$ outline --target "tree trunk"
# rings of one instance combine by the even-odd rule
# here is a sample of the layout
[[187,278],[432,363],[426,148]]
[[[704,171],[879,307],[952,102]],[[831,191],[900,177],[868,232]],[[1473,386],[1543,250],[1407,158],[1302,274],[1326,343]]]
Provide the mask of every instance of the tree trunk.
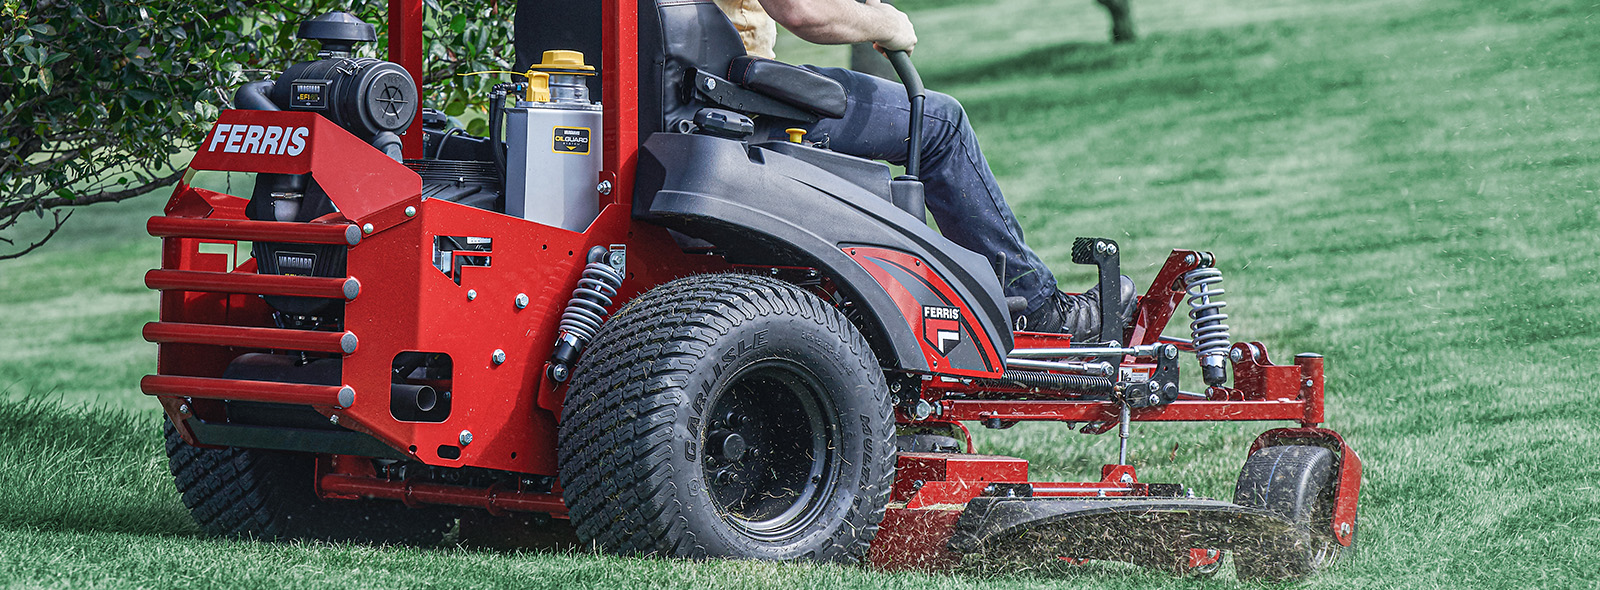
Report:
[[1112,23],[1112,43],[1126,43],[1133,42],[1136,38],[1131,13],[1130,0],[1098,0],[1109,12]]

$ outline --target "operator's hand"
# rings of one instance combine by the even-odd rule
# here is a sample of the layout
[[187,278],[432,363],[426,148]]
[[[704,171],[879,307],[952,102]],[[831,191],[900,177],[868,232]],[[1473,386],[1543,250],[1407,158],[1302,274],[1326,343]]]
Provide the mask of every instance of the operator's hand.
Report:
[[897,51],[903,50],[909,53],[913,50],[918,40],[912,24],[908,16],[893,6],[877,0],[864,0],[865,8],[874,11],[883,27],[882,38],[874,41],[874,45],[880,52]]

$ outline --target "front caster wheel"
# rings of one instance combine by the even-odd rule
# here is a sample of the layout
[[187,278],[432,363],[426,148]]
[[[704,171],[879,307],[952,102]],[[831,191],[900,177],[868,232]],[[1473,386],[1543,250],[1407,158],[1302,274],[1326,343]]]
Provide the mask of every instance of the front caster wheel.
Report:
[[666,284],[636,298],[604,326],[578,367],[564,407],[559,439],[560,472],[564,497],[580,538],[617,553],[853,562],[864,555],[884,514],[893,475],[894,439],[892,405],[878,362],[862,336],[835,308],[790,284],[757,276],[725,274],[690,277]]
[[1335,475],[1337,462],[1331,451],[1315,446],[1286,445],[1263,448],[1248,458],[1239,476],[1234,503],[1272,511],[1290,520],[1298,529],[1288,547],[1264,547],[1259,551],[1237,553],[1234,557],[1237,575],[1242,580],[1287,580],[1304,578],[1335,563],[1343,549],[1329,528],[1336,489]]

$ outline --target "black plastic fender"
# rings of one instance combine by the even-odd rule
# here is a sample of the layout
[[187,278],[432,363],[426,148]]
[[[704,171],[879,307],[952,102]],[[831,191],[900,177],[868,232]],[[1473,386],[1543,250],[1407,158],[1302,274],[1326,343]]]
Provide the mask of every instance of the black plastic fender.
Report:
[[885,366],[907,370],[979,375],[998,374],[1013,343],[1008,313],[995,271],[983,257],[958,246],[889,201],[818,166],[764,147],[703,135],[652,133],[640,153],[633,216],[709,242],[733,263],[808,266],[827,272],[855,303],[887,348],[880,360]]

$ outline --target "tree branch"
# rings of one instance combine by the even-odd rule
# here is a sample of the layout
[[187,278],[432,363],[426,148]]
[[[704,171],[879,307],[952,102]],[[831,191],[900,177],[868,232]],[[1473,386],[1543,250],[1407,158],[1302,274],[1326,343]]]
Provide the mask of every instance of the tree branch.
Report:
[[[69,211],[64,216],[59,212],[53,212],[53,228],[42,238],[21,251],[9,254],[0,254],[0,261],[22,257],[43,245],[59,232],[65,222],[69,219],[73,212]],[[10,240],[6,240],[8,244],[12,242]]]
[[0,207],[0,218],[13,216],[18,213],[38,208],[49,209],[80,206],[106,202],[115,202],[127,199],[173,183],[179,180],[186,170],[180,169],[167,176],[154,179],[141,185],[117,191],[104,191],[94,194],[70,199],[62,197],[53,197],[16,203]]

